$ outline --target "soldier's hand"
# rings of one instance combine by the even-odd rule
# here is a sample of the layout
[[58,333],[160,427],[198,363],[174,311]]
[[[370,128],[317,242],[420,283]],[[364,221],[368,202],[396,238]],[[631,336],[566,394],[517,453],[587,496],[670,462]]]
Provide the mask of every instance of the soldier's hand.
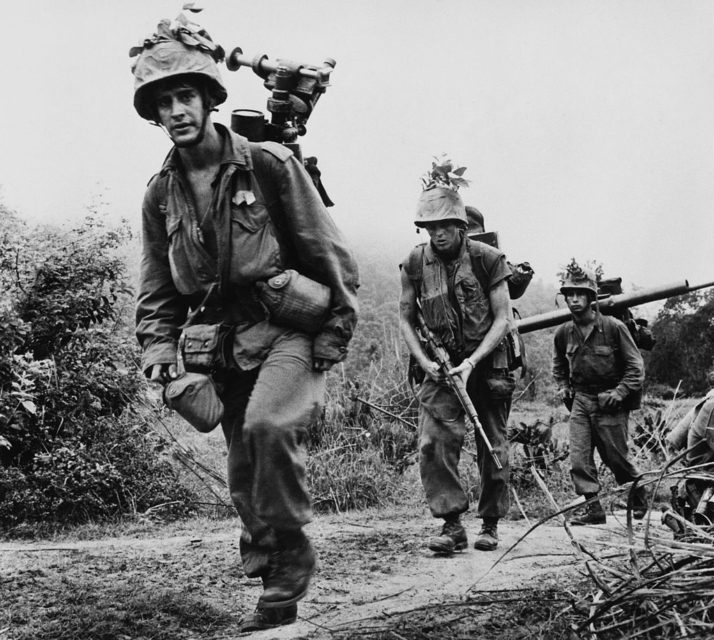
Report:
[[432,379],[437,382],[444,382],[445,377],[442,373],[438,364],[434,361],[430,361],[427,366],[421,365],[427,375]]
[[325,372],[330,370],[336,363],[336,361],[324,358],[313,358],[313,370],[319,372]]
[[149,381],[165,385],[170,381],[178,377],[177,365],[174,363],[167,364],[167,363],[153,365],[150,372]]
[[611,390],[602,394],[602,401],[605,407],[609,409],[615,410],[620,408],[622,403],[622,399],[619,393],[615,390]]
[[567,387],[565,387],[558,390],[557,394],[557,398],[560,402],[564,402],[569,401],[573,398],[573,390]]
[[463,384],[466,385],[467,381],[471,374],[474,369],[474,366],[468,358],[463,360],[461,364],[456,367],[454,367],[448,371],[448,374],[452,376],[457,375],[461,378]]

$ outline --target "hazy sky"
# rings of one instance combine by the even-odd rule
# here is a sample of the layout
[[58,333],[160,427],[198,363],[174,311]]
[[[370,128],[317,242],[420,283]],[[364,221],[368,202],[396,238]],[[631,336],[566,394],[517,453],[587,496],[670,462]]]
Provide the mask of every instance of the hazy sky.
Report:
[[[411,225],[422,176],[430,167],[432,156],[447,153],[466,170],[472,186],[461,191],[464,200],[485,212],[487,229],[499,231],[502,246],[514,261],[529,260],[541,279],[555,282],[555,271],[572,257],[602,261],[607,275],[621,275],[626,283],[650,286],[687,278],[693,283],[714,280],[714,2],[678,0],[607,1],[399,0],[205,0],[196,19],[228,51],[239,45],[247,53],[319,63],[327,56],[338,60],[331,86],[316,108],[301,144],[305,155],[317,155],[327,191],[337,205],[330,212],[354,244],[380,248],[397,263],[419,238]],[[175,18],[182,3],[162,0],[0,0],[5,29],[0,44],[4,86],[0,114],[0,198],[30,220],[61,220],[82,215],[87,204],[102,193],[114,215],[127,217],[137,227],[144,186],[171,146],[163,132],[141,120],[132,108],[133,82],[127,50],[153,31],[160,17]],[[249,68],[234,73],[222,68],[230,98],[214,119],[228,125],[232,108],[264,109],[268,93]]]

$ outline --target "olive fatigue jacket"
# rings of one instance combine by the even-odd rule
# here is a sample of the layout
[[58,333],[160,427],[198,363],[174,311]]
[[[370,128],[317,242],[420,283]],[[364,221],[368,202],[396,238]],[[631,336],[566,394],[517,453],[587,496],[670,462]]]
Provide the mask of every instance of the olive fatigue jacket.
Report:
[[[271,325],[255,294],[255,283],[291,268],[330,287],[332,294],[330,314],[314,336],[313,357],[343,361],[357,320],[357,290],[359,283],[357,265],[346,242],[323,205],[310,177],[293,153],[277,142],[252,143],[216,123],[224,142],[220,169],[213,185],[213,200],[207,216],[213,225],[202,231],[177,149],[171,149],[160,172],[150,180],[142,206],[143,244],[136,318],[136,333],[143,350],[142,367],[146,373],[154,364],[175,363],[177,342],[188,312],[201,305],[213,283],[221,285],[207,302],[205,322],[224,322],[236,326],[232,355],[243,370],[261,365],[276,337],[287,329]],[[206,248],[215,243],[214,253]]]
[[570,387],[577,391],[596,394],[614,388],[623,400],[641,390],[644,379],[644,367],[642,357],[627,327],[620,320],[598,313],[593,327],[587,338],[583,340],[572,319],[559,327],[554,335],[553,374],[559,389]]

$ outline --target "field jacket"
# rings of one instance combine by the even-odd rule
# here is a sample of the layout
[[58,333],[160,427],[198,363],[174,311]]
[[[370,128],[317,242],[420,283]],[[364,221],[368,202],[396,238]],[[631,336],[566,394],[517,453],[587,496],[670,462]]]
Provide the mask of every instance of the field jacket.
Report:
[[644,379],[643,359],[627,327],[617,319],[597,313],[595,324],[587,337],[583,339],[572,320],[558,327],[554,337],[553,375],[559,388],[571,387],[577,391],[594,394],[615,388],[622,399],[630,397],[636,406],[639,402],[639,395]]
[[313,357],[343,361],[357,320],[357,289],[359,285],[357,265],[344,239],[324,207],[310,177],[294,154],[278,142],[252,143],[216,123],[224,143],[219,172],[215,180],[211,210],[216,255],[207,249],[177,148],[172,149],[159,172],[150,180],[142,206],[143,244],[136,318],[136,333],[143,350],[142,367],[146,373],[154,364],[175,363],[178,338],[189,311],[201,305],[212,284],[216,292],[206,302],[206,322],[222,322],[236,326],[233,355],[240,368],[249,369],[261,365],[276,337],[286,330],[271,324],[256,297],[255,285],[290,267],[330,287],[332,297],[329,315],[314,337]]

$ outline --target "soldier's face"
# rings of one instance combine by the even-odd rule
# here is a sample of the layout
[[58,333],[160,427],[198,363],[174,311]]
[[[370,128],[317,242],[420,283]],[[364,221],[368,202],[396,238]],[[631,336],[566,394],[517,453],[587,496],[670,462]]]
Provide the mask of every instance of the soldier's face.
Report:
[[569,289],[571,290],[566,290],[564,296],[569,309],[571,312],[576,314],[581,313],[588,309],[590,305],[590,295],[586,290],[576,289]]
[[461,227],[454,222],[448,221],[434,222],[426,223],[424,227],[429,235],[433,245],[438,252],[447,253],[452,253],[457,249],[461,242]]
[[159,89],[155,96],[159,123],[164,126],[175,145],[179,147],[190,147],[201,139],[205,122],[205,111],[202,97],[197,88],[189,84],[179,84]]

